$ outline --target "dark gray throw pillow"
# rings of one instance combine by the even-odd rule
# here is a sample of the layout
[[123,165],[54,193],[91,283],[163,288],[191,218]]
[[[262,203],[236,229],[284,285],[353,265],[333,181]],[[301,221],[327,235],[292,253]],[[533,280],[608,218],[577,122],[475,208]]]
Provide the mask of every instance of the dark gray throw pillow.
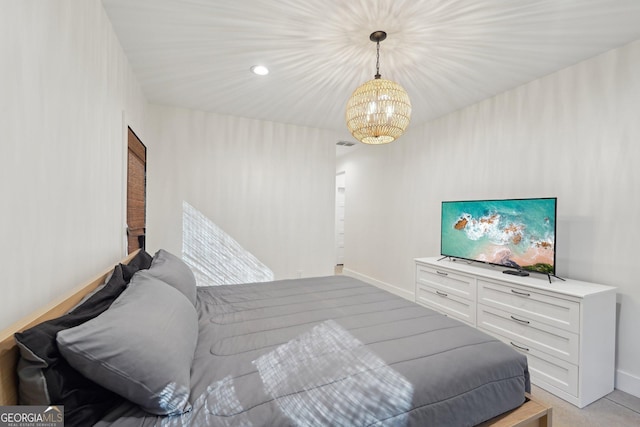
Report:
[[198,335],[198,323],[195,308],[179,291],[150,275],[148,271],[140,271],[133,276],[129,286],[105,313],[79,326],[59,332],[56,340],[61,353],[71,366],[96,383],[139,405],[145,411],[158,415],[177,415],[192,409],[189,402],[190,386],[190,370]]
[[163,249],[159,249],[156,253],[153,258],[151,265],[148,271],[151,275],[159,279],[177,289],[185,295],[195,307],[196,301],[196,281],[192,270],[179,258]]
[[148,269],[151,265],[152,259],[151,255],[147,253],[144,249],[140,249],[140,250],[132,260],[127,264],[121,264],[123,271],[123,275],[126,281],[130,281],[133,276],[137,271],[142,270]]
[[56,342],[56,334],[65,329],[74,327],[98,316],[109,308],[116,299],[125,289],[127,285],[120,266],[116,266],[105,286],[66,315],[44,322],[14,335],[20,351],[20,358],[18,364],[19,390],[19,403],[25,405],[64,405],[65,425],[69,427],[91,425],[98,421],[106,411],[123,400],[120,396],[95,384],[70,366],[59,352]]

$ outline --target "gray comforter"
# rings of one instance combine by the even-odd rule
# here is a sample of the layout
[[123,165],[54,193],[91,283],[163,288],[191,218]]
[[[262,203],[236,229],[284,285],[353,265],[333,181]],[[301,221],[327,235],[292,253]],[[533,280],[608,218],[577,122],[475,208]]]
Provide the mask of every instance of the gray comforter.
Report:
[[130,426],[376,426],[472,426],[519,406],[530,386],[526,358],[499,341],[475,329],[375,287],[345,276],[326,277],[237,285],[198,288],[199,339],[191,371],[191,399],[193,410],[179,417],[158,417],[147,414],[130,404],[123,405],[107,416],[99,425]]

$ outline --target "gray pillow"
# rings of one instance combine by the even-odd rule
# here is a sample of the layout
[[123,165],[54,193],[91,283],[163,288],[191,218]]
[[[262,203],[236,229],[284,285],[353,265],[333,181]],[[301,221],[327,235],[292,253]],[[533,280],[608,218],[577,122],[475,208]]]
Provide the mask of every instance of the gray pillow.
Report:
[[194,307],[180,292],[143,271],[134,274],[130,285],[103,314],[76,327],[59,332],[57,336],[58,349],[71,366],[91,380],[141,406],[145,411],[159,415],[177,415],[192,409],[189,402],[190,386],[190,370],[197,341],[198,329],[197,315]]
[[177,289],[185,295],[195,307],[196,301],[196,281],[192,271],[181,259],[170,253],[160,248],[156,253],[153,258],[151,265],[148,271],[151,275],[161,280]]

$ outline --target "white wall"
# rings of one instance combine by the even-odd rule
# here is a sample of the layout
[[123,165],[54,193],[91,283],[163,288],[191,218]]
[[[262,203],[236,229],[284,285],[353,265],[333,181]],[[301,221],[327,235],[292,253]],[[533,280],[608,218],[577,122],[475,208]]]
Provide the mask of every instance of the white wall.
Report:
[[[274,270],[276,278],[330,274],[333,263],[334,144],[338,136],[326,131],[163,107],[152,107],[148,131],[143,124],[147,104],[99,1],[95,0],[19,1],[3,2],[0,17],[0,156],[0,255],[3,279],[0,285],[0,329],[104,269],[106,260],[117,261],[122,254],[125,149],[123,116],[149,148],[149,250],[161,247],[181,251],[181,204],[184,199],[203,212]],[[438,254],[440,201],[449,199],[558,196],[558,274],[619,287],[618,387],[640,396],[640,344],[634,329],[640,322],[640,288],[634,270],[639,232],[634,222],[639,210],[640,160],[640,41],[533,82],[409,131],[400,141],[385,147],[363,147],[341,161],[337,171],[347,171],[349,183],[346,199],[346,267],[407,293],[413,290],[413,257]]]
[[637,331],[640,320],[640,285],[637,270],[640,229],[636,224],[640,207],[640,45],[639,41],[583,62],[421,126],[415,126],[397,142],[384,147],[364,147],[339,160],[337,172],[346,171],[349,181],[346,197],[345,244],[345,268],[372,278],[403,295],[413,294],[413,257],[439,255],[440,205],[441,200],[552,196],[558,196],[557,266],[559,275],[618,287],[619,317],[617,353],[617,387],[640,397],[640,342]]
[[0,287],[0,330],[107,268],[106,262],[119,260],[122,255],[124,166],[123,111],[128,123],[144,138],[143,119],[146,102],[99,0],[53,1],[3,1],[0,16],[0,191],[2,207],[0,211],[0,256],[2,269]]
[[275,279],[334,274],[334,212],[335,146],[338,136],[328,131],[170,107],[150,106],[148,128],[153,134],[148,145],[148,228],[148,249],[151,253],[160,247],[180,255],[182,248],[182,207],[184,200],[197,209],[274,272]]

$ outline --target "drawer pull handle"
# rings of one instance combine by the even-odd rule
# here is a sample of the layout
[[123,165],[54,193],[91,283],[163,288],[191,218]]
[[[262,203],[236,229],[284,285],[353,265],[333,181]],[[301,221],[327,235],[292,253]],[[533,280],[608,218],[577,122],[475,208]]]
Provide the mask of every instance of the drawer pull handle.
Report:
[[528,293],[523,292],[519,292],[515,290],[511,289],[511,292],[518,295],[530,297],[530,294]]
[[442,292],[435,290],[437,291],[435,291],[437,295],[444,297],[448,297],[448,294]]
[[510,317],[514,320],[521,323],[528,324],[531,322],[525,320],[519,319],[511,315]]
[[512,342],[510,342],[511,345],[517,348],[528,352],[530,351],[529,349],[518,345]]
[[438,275],[447,276],[448,276],[448,273],[444,272],[443,272],[436,270],[436,272]]

